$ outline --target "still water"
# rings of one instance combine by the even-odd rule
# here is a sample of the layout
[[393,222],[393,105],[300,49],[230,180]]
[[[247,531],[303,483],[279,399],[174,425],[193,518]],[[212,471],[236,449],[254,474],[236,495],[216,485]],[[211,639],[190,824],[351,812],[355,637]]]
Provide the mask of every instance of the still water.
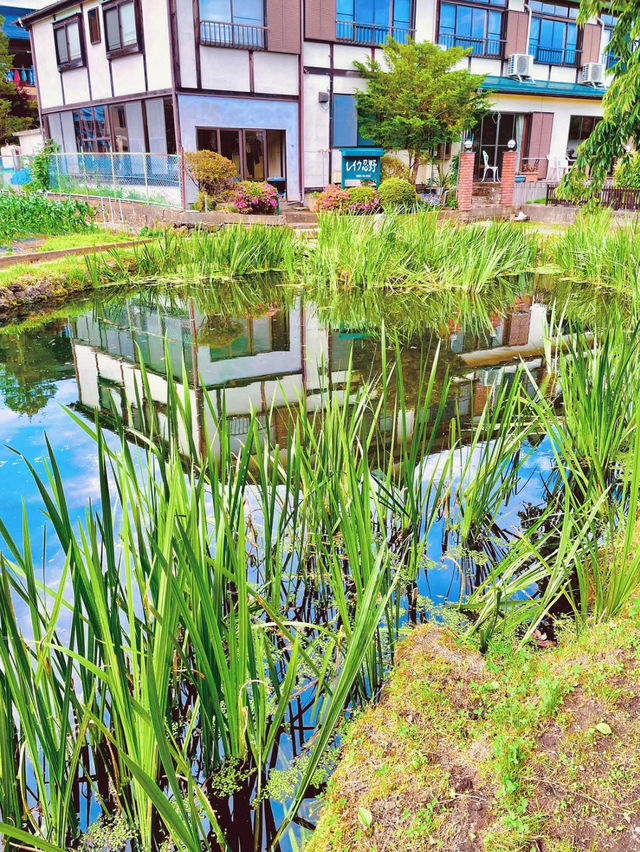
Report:
[[[301,299],[294,293],[283,299],[249,301],[243,308],[221,313],[207,309],[207,300],[196,296],[171,297],[139,292],[73,305],[67,315],[26,327],[5,327],[0,334],[0,517],[8,532],[20,542],[24,511],[31,530],[35,561],[42,562],[42,576],[54,589],[65,560],[36,530],[47,531],[40,497],[22,455],[43,475],[49,441],[60,467],[70,511],[79,520],[90,501],[100,504],[96,445],[66,409],[92,424],[98,411],[107,428],[115,415],[134,431],[145,421],[140,405],[153,405],[160,425],[166,409],[168,376],[172,376],[181,394],[188,389],[194,413],[192,439],[202,448],[205,433],[212,434],[212,415],[203,399],[207,392],[217,413],[225,410],[235,448],[240,449],[247,436],[251,412],[257,412],[261,428],[270,428],[281,445],[286,437],[286,401],[304,397],[309,413],[319,407],[328,392],[348,406],[344,382],[350,365],[355,384],[376,380],[395,345],[382,327],[392,317],[385,305],[359,315],[352,302],[347,311]],[[432,363],[439,344],[438,383],[447,370],[453,381],[444,419],[457,413],[469,425],[500,389],[513,382],[522,359],[537,382],[544,371],[543,344],[548,307],[529,294],[510,301],[501,309],[484,307],[479,322],[473,310],[421,314],[406,304],[407,323],[398,323],[407,421],[417,418],[416,395],[420,376]],[[437,603],[457,599],[479,565],[456,551],[444,518],[434,523],[429,540],[430,569],[418,578],[419,596]],[[520,525],[520,513],[543,502],[545,473],[551,465],[551,452],[544,441],[525,459],[517,484],[501,509],[497,525],[506,533]],[[244,824],[235,833],[237,850],[247,848],[251,819],[243,816]],[[393,414],[386,411],[376,425],[382,434],[393,431]],[[141,403],[141,365],[146,371],[151,399]],[[267,824],[277,825],[284,806],[273,801]],[[438,461],[436,454],[420,461],[423,479]],[[313,807],[305,807],[301,815],[312,824]],[[285,761],[291,756],[285,748],[281,757]]]
[[[194,439],[201,444],[210,415],[202,400],[204,387],[220,411],[223,393],[229,425],[238,449],[245,439],[251,411],[257,411],[261,423],[283,431],[285,420],[274,415],[284,408],[284,399],[293,400],[305,392],[310,411],[328,390],[340,395],[348,366],[351,361],[357,381],[375,380],[381,369],[381,328],[366,322],[342,324],[316,304],[296,300],[290,307],[274,307],[257,316],[212,316],[202,312],[194,299],[163,301],[134,294],[114,302],[104,299],[75,308],[72,315],[17,332],[6,326],[0,336],[0,518],[12,534],[20,539],[23,505],[32,530],[44,526],[41,498],[21,456],[43,473],[48,439],[62,471],[69,506],[80,517],[89,501],[99,502],[95,445],[64,408],[70,408],[91,423],[98,411],[107,425],[114,408],[132,428],[139,426],[136,389],[140,387],[140,358],[144,361],[156,410],[161,421],[169,370],[180,387],[186,370],[195,413]],[[401,337],[401,353],[409,414],[412,390],[440,343],[439,372],[450,371],[454,387],[445,412],[450,417],[456,409],[471,421],[501,385],[513,381],[521,357],[536,379],[543,368],[542,348],[547,306],[526,296],[501,313],[491,313],[488,327],[467,329],[453,319],[434,333],[433,326]],[[546,468],[544,445],[525,466],[517,501],[506,507],[505,523],[517,524],[517,510],[524,504],[540,502],[540,477],[530,476],[533,468]],[[47,551],[46,580],[54,582],[60,556]],[[435,595],[445,594],[451,578],[443,578]],[[391,430],[391,414],[384,414],[379,427]],[[437,539],[431,557],[439,559]]]

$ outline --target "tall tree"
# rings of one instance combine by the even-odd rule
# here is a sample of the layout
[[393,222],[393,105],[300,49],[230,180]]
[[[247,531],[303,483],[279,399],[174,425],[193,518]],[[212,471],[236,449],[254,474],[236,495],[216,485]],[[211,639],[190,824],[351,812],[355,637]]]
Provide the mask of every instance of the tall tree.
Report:
[[360,132],[386,149],[394,151],[408,150],[411,180],[416,183],[420,163],[431,157],[437,145],[458,140],[463,131],[472,128],[489,109],[486,93],[477,91],[484,77],[454,67],[470,52],[461,48],[443,49],[429,42],[401,44],[389,38],[383,49],[382,64],[370,57],[366,63],[353,63],[367,83],[367,90],[357,93],[357,104]]
[[4,143],[17,132],[32,126],[37,113],[36,103],[31,99],[12,82],[7,81],[7,73],[12,67],[14,57],[10,53],[8,36],[1,30],[5,19],[0,15],[0,143]]
[[[589,137],[577,148],[577,159],[562,181],[558,194],[569,199],[599,192],[616,158],[628,156],[629,143],[639,146],[640,136],[640,0],[581,0],[578,22],[584,23],[591,17],[601,14],[613,15],[617,17],[608,49],[616,58],[612,71],[611,83],[603,99],[603,117]],[[588,177],[591,182],[585,186]]]

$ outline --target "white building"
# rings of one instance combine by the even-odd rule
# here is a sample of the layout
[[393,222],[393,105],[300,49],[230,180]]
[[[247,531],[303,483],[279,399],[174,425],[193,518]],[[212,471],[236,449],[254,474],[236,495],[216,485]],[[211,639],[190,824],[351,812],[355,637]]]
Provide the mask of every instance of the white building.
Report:
[[495,108],[474,134],[476,146],[498,168],[508,139],[516,138],[520,155],[546,176],[549,161],[573,151],[600,118],[607,45],[614,21],[605,18],[577,27],[577,4],[525,0],[169,0],[60,0],[23,18],[23,25],[30,31],[35,59],[40,106],[46,133],[66,152],[130,151],[164,154],[210,147],[235,161],[244,179],[270,179],[293,200],[340,177],[340,147],[358,145],[354,92],[360,83],[352,62],[376,54],[389,33],[401,41],[410,38],[473,48],[467,63],[473,72],[485,73]]

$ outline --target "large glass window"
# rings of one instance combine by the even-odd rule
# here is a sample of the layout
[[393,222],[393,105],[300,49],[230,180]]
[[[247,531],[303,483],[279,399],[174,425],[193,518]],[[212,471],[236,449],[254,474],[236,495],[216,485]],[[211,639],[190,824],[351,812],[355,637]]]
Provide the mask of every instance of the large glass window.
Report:
[[568,139],[566,153],[570,162],[574,161],[577,155],[578,146],[589,137],[601,119],[600,117],[592,116],[580,116],[572,115],[570,121]]
[[285,133],[280,130],[261,130],[214,128],[198,128],[196,134],[197,150],[211,150],[221,154],[236,165],[240,178],[244,180],[270,180],[278,190],[283,190],[285,181]]
[[84,65],[83,35],[81,27],[81,20],[79,14],[54,25],[54,34],[57,60],[60,71]]
[[87,107],[73,112],[74,126],[78,151],[98,153],[108,153],[111,149],[111,141],[107,117],[107,112],[105,106]]
[[383,44],[388,36],[392,36],[396,41],[404,43],[414,35],[411,26],[411,0],[337,0],[337,39],[362,44]]
[[136,19],[136,6],[134,0],[117,0],[119,1],[104,7],[104,24],[107,54],[111,56],[115,54],[134,52],[140,49],[138,29]]
[[258,48],[265,47],[264,7],[262,0],[200,0],[201,40],[204,44]]
[[[502,46],[503,14],[501,10],[466,4],[443,2],[440,8],[439,43],[447,47],[461,47],[469,49],[476,55],[498,57],[502,55]],[[500,2],[492,2],[492,6],[505,6],[504,0]]]
[[532,13],[529,47],[529,51],[534,57],[535,61],[543,64],[572,65],[578,64],[580,51],[578,47],[579,31],[575,21],[578,11],[577,7],[568,6],[531,0],[529,7]]

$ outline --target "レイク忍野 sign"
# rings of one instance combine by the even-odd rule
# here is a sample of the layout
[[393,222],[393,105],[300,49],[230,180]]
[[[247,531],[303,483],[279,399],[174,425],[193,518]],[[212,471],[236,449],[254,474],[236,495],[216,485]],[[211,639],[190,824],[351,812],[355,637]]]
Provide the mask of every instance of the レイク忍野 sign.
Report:
[[380,160],[384,153],[384,149],[376,147],[360,148],[341,148],[342,160],[342,188],[346,186],[346,181],[357,180],[373,181],[377,187],[380,181]]

